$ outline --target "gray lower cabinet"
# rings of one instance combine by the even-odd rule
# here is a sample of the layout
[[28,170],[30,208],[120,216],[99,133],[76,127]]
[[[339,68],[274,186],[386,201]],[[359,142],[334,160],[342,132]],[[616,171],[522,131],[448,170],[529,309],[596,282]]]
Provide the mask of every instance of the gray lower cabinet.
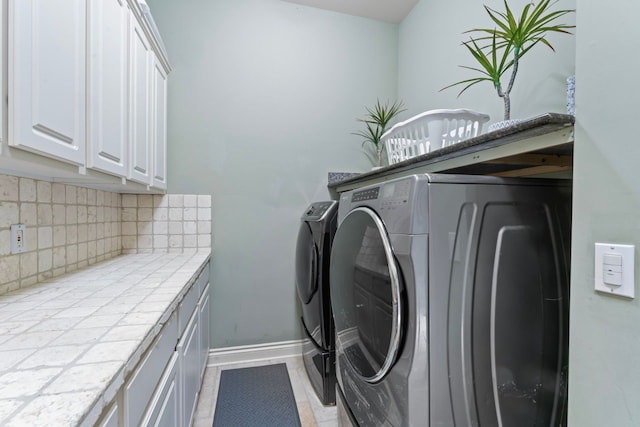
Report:
[[107,410],[106,413],[101,422],[97,423],[99,427],[118,427],[119,423],[118,422],[118,418],[119,408],[116,400]]
[[134,371],[129,380],[125,382],[124,393],[125,425],[130,426],[139,426],[163,373],[175,350],[175,346],[178,339],[177,319],[175,313],[165,325],[156,339],[154,343]]
[[199,333],[199,314],[196,308],[188,324],[184,334],[178,345],[177,350],[180,356],[180,375],[182,382],[182,402],[183,414],[181,426],[191,426],[194,417],[196,405],[201,383],[199,360]]
[[199,364],[201,370],[200,375],[201,380],[203,379],[210,346],[210,305],[209,284],[207,283],[198,304],[199,310],[200,347]]
[[133,371],[126,379],[113,402],[105,410],[96,425],[102,427],[126,427],[149,426],[190,427],[193,423],[198,399],[209,350],[209,323],[210,319],[209,280],[209,263],[187,293]]
[[152,402],[151,407],[141,425],[145,427],[149,426],[158,427],[174,427],[179,425],[180,413],[180,388],[178,372],[179,362],[178,364],[179,356],[177,350],[171,359]]

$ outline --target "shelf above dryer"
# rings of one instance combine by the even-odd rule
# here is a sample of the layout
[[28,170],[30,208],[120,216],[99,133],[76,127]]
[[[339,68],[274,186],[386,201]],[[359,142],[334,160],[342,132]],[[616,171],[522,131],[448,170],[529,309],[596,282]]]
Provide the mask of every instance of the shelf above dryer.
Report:
[[548,113],[518,123],[512,126],[483,134],[450,146],[370,172],[365,173],[336,182],[330,183],[327,187],[338,193],[399,177],[420,173],[445,173],[500,176],[511,177],[541,177],[572,178],[574,117],[569,115]]

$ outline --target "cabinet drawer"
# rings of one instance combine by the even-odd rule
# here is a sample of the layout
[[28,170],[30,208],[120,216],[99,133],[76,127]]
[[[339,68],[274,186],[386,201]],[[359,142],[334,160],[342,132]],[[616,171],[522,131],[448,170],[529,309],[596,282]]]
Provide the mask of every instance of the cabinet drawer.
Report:
[[125,391],[124,400],[126,425],[133,426],[138,425],[153,394],[160,379],[159,372],[163,372],[175,350],[178,339],[177,320],[176,315],[173,315],[161,331],[159,335],[147,353],[142,360],[125,386]]

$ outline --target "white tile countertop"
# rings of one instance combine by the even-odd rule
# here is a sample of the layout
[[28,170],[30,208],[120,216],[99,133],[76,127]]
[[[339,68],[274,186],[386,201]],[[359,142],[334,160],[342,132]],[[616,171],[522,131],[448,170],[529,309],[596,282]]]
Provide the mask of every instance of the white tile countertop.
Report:
[[62,426],[93,425],[104,407],[113,399],[128,373],[132,370],[189,289],[210,257],[210,249],[188,253],[123,255],[82,270],[0,296],[0,426]]

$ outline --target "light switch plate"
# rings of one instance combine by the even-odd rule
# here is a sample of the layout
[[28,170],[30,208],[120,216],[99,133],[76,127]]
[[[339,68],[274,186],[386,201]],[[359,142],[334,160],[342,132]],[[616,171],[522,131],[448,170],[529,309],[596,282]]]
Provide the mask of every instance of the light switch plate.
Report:
[[[635,260],[634,256],[635,246],[633,245],[602,243],[595,243],[595,290],[602,293],[621,296],[633,299],[635,296],[635,287],[634,268]],[[621,267],[622,277],[620,286],[610,285],[604,282],[605,268],[606,268],[604,263],[605,259],[611,260],[617,257],[605,257],[605,255],[617,255],[622,257],[622,263]],[[613,269],[617,269],[617,264]]]

